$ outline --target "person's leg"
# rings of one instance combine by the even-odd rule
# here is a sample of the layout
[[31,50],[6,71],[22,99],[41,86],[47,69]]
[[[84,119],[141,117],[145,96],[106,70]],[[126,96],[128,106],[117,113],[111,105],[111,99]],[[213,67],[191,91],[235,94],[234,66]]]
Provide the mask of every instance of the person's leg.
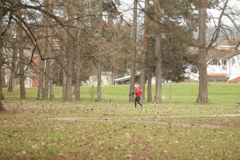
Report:
[[140,102],[140,97],[136,97],[137,101],[138,104],[142,106],[143,106]]
[[137,106],[137,97],[135,97],[135,109]]

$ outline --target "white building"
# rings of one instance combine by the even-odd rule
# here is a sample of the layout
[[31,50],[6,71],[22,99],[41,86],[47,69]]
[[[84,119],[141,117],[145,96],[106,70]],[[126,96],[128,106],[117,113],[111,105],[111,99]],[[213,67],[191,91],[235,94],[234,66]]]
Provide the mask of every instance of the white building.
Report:
[[[239,42],[239,40],[231,39],[233,40],[226,40],[214,46],[214,48],[209,50],[207,56],[207,67],[208,81],[211,82],[240,82],[238,79],[240,78],[240,52],[239,48],[235,50],[235,45],[236,47]],[[197,74],[191,73],[189,76],[190,78],[198,81],[198,79],[199,75]],[[193,54],[198,52],[198,50],[196,49],[191,51]]]

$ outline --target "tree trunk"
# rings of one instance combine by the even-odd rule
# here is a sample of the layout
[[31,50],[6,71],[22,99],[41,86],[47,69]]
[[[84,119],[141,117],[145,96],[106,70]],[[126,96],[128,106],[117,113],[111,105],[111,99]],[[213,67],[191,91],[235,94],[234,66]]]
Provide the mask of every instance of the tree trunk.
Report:
[[142,55],[141,72],[140,76],[139,89],[143,91],[143,95],[142,93],[140,100],[141,102],[145,102],[145,92],[146,76],[146,67],[147,67],[146,63],[146,59],[148,52],[148,46],[149,42],[147,25],[148,23],[148,17],[146,11],[148,10],[149,6],[149,0],[145,0],[145,12],[144,29],[144,51]]
[[[67,58],[67,72],[68,76],[67,74],[66,84],[66,88],[65,101],[72,101],[72,70],[73,66],[72,65],[73,61],[71,55],[68,55]],[[68,51],[71,52],[67,54],[74,53],[72,52],[71,51],[71,50]],[[69,41],[71,41],[70,39]],[[70,47],[72,47],[71,45]]]
[[65,97],[66,93],[66,83],[67,77],[66,73],[67,67],[67,58],[64,56],[66,56],[64,53],[63,62],[63,67],[64,65],[63,74],[63,85],[62,96],[62,100],[65,101],[66,95]]
[[[67,46],[68,50],[67,57],[67,73],[66,90],[65,101],[72,101],[72,78],[73,72],[72,74],[73,64],[73,57],[72,57],[74,54],[74,43],[72,38],[69,34],[68,37],[68,41]],[[73,26],[74,25],[73,22],[74,17],[73,10],[70,8],[68,8],[68,19],[72,20],[67,24],[71,27],[69,27],[69,33],[72,35],[74,35],[74,28],[70,26]],[[69,0],[70,4],[73,4],[73,0]]]
[[45,63],[44,66],[45,70],[44,68],[45,75],[44,73],[44,81],[43,96],[43,100],[48,100],[48,95],[49,81],[49,61],[45,60],[44,63]]
[[149,66],[148,69],[148,93],[147,102],[152,102],[152,73],[153,71],[151,66]]
[[[25,64],[24,59],[24,55],[23,51],[24,53],[23,37],[23,32],[20,26],[18,26],[17,33],[18,38],[18,42],[19,58],[19,71],[20,77],[19,75],[20,83],[20,99],[25,100],[26,98],[25,86],[24,79],[25,79],[24,76],[24,66],[25,68],[24,62]],[[21,10],[18,10],[18,14],[21,18],[22,15]]]
[[162,101],[162,86],[161,65],[162,60],[161,53],[161,40],[159,28],[160,28],[158,23],[157,23],[160,18],[158,13],[160,12],[157,8],[156,0],[154,2],[154,8],[155,14],[154,18],[155,24],[155,32],[156,30],[155,37],[155,68],[156,82],[155,99],[155,103],[161,103]]
[[[80,89],[81,83],[80,79],[81,71],[81,62],[82,64],[81,56],[82,52],[81,45],[80,45],[82,42],[82,32],[81,32],[83,28],[83,24],[78,22],[77,21],[78,25],[77,35],[76,39],[77,37],[77,43],[76,43],[77,45],[75,46],[77,55],[76,54],[77,58],[77,61],[75,62],[76,68],[76,74],[75,91],[75,101],[80,101]],[[80,8],[82,8],[83,4],[81,0],[80,4]],[[80,13],[80,17],[82,17],[82,12],[83,12],[81,9]]]
[[54,101],[54,94],[53,81],[53,70],[52,65],[53,67],[53,62],[51,62],[50,65],[50,81],[49,79],[50,87],[50,101]]
[[39,70],[39,74],[38,83],[39,81],[38,86],[38,94],[36,99],[39,100],[43,100],[43,84],[44,80],[43,82],[44,78],[44,72],[43,74],[44,66],[44,62],[40,60],[39,63],[39,68],[41,68],[40,72]]
[[26,98],[25,86],[24,79],[25,79],[24,76],[24,65],[25,67],[24,63],[24,59],[23,50],[24,50],[23,46],[20,46],[19,52],[20,62],[20,68],[19,66],[20,70],[20,99],[25,100]]
[[[38,93],[38,94],[36,99],[38,100],[42,100],[46,97],[44,97],[45,77],[45,66],[46,62],[41,60],[39,63],[39,65],[41,69],[39,75]],[[42,41],[41,53],[44,58],[46,57],[47,49],[47,40],[45,37]],[[42,16],[44,17],[44,25],[47,26],[48,24],[47,20],[47,16],[46,15]],[[43,36],[47,36],[48,30],[48,29],[46,26],[44,29]],[[44,1],[45,5],[46,7],[47,5],[48,1]]]
[[149,38],[149,47],[147,57],[148,74],[148,100],[146,101],[151,102],[152,102],[152,80],[154,67],[153,66],[154,59],[155,55],[154,57],[155,49],[154,51],[155,47],[155,43],[154,38]]
[[75,101],[80,101],[80,74],[81,72],[80,67],[81,69],[80,60],[80,55],[76,55],[78,56],[77,59],[76,66],[77,64],[76,71],[76,75],[75,90]]
[[[19,58],[19,69],[20,77],[19,75],[20,83],[20,99],[25,100],[26,98],[25,86],[24,79],[25,79],[24,74],[24,66],[25,68],[24,62],[25,64],[24,59],[24,45],[22,44],[23,42],[23,32],[21,28],[19,26],[17,32],[17,34],[19,38],[18,39]],[[21,12],[20,10],[18,14],[20,15],[21,18]]]
[[13,45],[12,59],[11,68],[10,80],[9,78],[8,92],[13,92],[13,91],[15,84],[15,79],[16,65],[17,48],[15,42]]
[[[3,80],[2,73],[2,66],[3,52],[3,48],[2,50],[3,44],[3,40],[1,35],[0,37],[0,111],[5,111],[5,109],[2,104],[1,101],[3,96],[2,91],[2,84]],[[2,25],[3,5],[2,1],[0,1],[0,33],[2,33]]]
[[[136,43],[137,27],[137,4],[138,0],[134,0],[133,18],[133,30],[132,45],[131,62],[131,72],[130,85],[130,89],[129,93],[133,92],[134,91],[135,79],[135,67],[136,51]],[[129,96],[129,102],[133,102],[134,100],[134,96]]]
[[[51,61],[48,61],[48,74],[49,72],[48,76],[49,75],[48,79],[50,91],[50,101],[54,101],[54,97],[53,82],[53,60],[49,60]],[[48,34],[49,38],[48,49],[48,55],[51,57],[53,57],[52,50],[51,51],[51,46],[53,43],[52,32],[51,28],[53,24],[52,20],[50,17],[48,21],[50,22],[49,25],[50,23],[50,27],[48,27]],[[50,0],[49,3],[50,12],[53,13],[54,7],[54,0]],[[48,98],[48,91],[46,95],[47,95]]]
[[204,5],[199,6],[199,39],[198,43],[199,61],[199,92],[198,97],[196,102],[199,103],[207,103],[209,102],[208,98],[208,94],[207,77],[207,72],[206,55],[207,55],[206,50],[206,20],[207,16],[206,11],[206,6],[207,2],[208,1],[204,0]]
[[[98,67],[97,82],[97,100],[100,101],[102,100],[101,93],[101,54],[98,58]],[[102,6],[103,0],[99,0],[99,43],[100,41],[99,46],[99,53],[101,53],[102,52],[101,48],[102,42],[101,44],[102,36],[102,9],[103,11]]]
[[101,62],[99,57],[98,62],[98,68],[97,83],[97,100],[100,101],[102,100],[101,93]]
[[[115,80],[116,76],[114,67],[112,65],[111,70],[112,74],[111,75],[111,84],[114,85],[115,85]],[[113,61],[113,63],[114,63],[114,62]]]

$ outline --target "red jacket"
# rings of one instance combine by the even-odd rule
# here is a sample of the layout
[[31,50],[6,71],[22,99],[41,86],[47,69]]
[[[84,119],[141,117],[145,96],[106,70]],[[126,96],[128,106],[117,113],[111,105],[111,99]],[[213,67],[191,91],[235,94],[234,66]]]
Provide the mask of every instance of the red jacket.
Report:
[[138,97],[142,95],[140,94],[144,93],[138,88],[137,87],[134,91],[137,98]]

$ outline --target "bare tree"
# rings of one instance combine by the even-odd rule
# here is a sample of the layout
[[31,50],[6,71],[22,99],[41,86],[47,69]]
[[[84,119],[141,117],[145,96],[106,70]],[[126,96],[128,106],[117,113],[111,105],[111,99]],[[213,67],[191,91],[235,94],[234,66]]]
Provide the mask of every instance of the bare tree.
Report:
[[[137,28],[137,6],[138,0],[134,0],[133,18],[132,30],[133,34],[132,35],[132,45],[131,62],[131,71],[130,88],[129,93],[133,92],[134,91],[135,79],[135,67],[136,51],[136,44]],[[134,97],[132,96],[129,97],[129,102],[133,102],[134,101]]]
[[207,0],[203,0],[201,5],[199,7],[199,39],[198,43],[199,53],[199,89],[199,93],[197,101],[199,103],[205,103],[209,102],[208,97],[207,77],[206,51],[206,23],[207,15],[206,11],[207,5]]
[[[97,79],[97,100],[100,101],[102,100],[101,91],[101,58],[102,60],[101,55],[102,55],[101,53],[99,57],[98,55],[98,64],[97,68],[98,66]],[[101,0],[99,0],[99,22],[98,35],[99,43],[100,43],[98,47],[99,47],[99,53],[103,52],[102,51],[102,49],[100,45],[103,43],[101,43],[102,39],[102,18],[103,10],[102,5],[103,1]]]
[[68,49],[67,58],[67,71],[68,77],[67,75],[66,90],[65,101],[72,101],[72,89],[73,69],[73,64],[74,46],[74,41],[72,37],[69,35],[74,35],[75,33],[75,29],[73,28],[74,24],[73,18],[74,20],[74,15],[73,8],[74,4],[73,0],[69,0],[68,9],[67,7],[68,14],[68,18],[69,22],[68,23],[69,29],[68,29],[70,33],[68,36],[67,51]]
[[[0,85],[0,111],[4,111],[5,110],[3,106],[1,101],[3,100],[2,97],[3,97],[2,90],[2,78],[3,80],[2,73],[2,68],[3,52],[3,39],[1,35],[0,37],[0,82],[1,80]],[[0,1],[0,24],[2,24],[3,13],[3,9],[4,9],[2,1]],[[3,30],[2,31],[2,27],[0,27],[0,34],[2,34]]]
[[145,102],[145,91],[146,75],[146,70],[147,66],[146,63],[146,59],[148,52],[149,36],[148,27],[147,29],[148,21],[148,15],[146,14],[148,9],[149,9],[149,0],[145,0],[145,7],[144,11],[145,9],[144,30],[144,51],[142,55],[141,70],[139,86],[139,89],[143,91],[143,95],[142,93],[140,100],[143,102]]
[[10,71],[11,72],[10,75],[8,88],[8,92],[13,92],[14,87],[15,85],[16,69],[17,53],[17,42],[15,39],[12,46],[13,47],[13,51],[11,52],[12,54],[11,62]]
[[[20,99],[26,99],[25,85],[24,80],[25,79],[24,76],[24,65],[25,67],[24,62],[25,64],[24,59],[24,46],[20,44],[23,42],[23,31],[19,25],[17,31],[18,38],[18,42],[19,58],[20,58],[19,63],[19,71],[20,77],[19,75],[20,83]],[[22,11],[20,10],[18,10],[18,14],[21,18],[22,14]],[[20,21],[19,23],[21,23]]]
[[161,67],[162,58],[160,50],[161,50],[161,34],[160,27],[159,23],[156,23],[159,21],[160,15],[159,17],[161,10],[159,3],[158,5],[158,0],[154,0],[154,12],[155,30],[155,68],[156,82],[155,99],[155,103],[161,103],[162,101],[162,79],[161,72],[162,65]]
[[75,90],[74,88],[75,92],[75,101],[80,101],[80,80],[81,70],[82,64],[81,66],[82,60],[82,50],[81,46],[82,40],[82,32],[83,26],[82,22],[83,22],[82,18],[81,18],[83,14],[83,2],[81,2],[83,1],[79,2],[79,4],[78,4],[80,9],[79,10],[80,14],[79,12],[78,16],[81,22],[78,21],[77,24],[77,43],[76,41],[77,46],[75,46],[76,52],[77,55],[75,56],[77,57],[76,60],[75,64],[76,66],[76,75]]
[[[208,46],[207,47],[206,40],[206,27],[208,0],[204,0],[200,1],[201,0],[196,0],[195,3],[195,4],[198,8],[199,12],[199,27],[198,47],[199,61],[199,68],[198,66],[199,72],[199,92],[198,97],[196,101],[198,103],[207,103],[209,102],[208,95],[207,75],[207,66],[206,61],[208,50],[211,48],[218,38],[221,27],[221,21],[228,3],[228,0],[225,1],[219,18],[218,21],[218,25],[216,26],[216,30]],[[213,4],[218,3],[218,1],[212,1]]]

